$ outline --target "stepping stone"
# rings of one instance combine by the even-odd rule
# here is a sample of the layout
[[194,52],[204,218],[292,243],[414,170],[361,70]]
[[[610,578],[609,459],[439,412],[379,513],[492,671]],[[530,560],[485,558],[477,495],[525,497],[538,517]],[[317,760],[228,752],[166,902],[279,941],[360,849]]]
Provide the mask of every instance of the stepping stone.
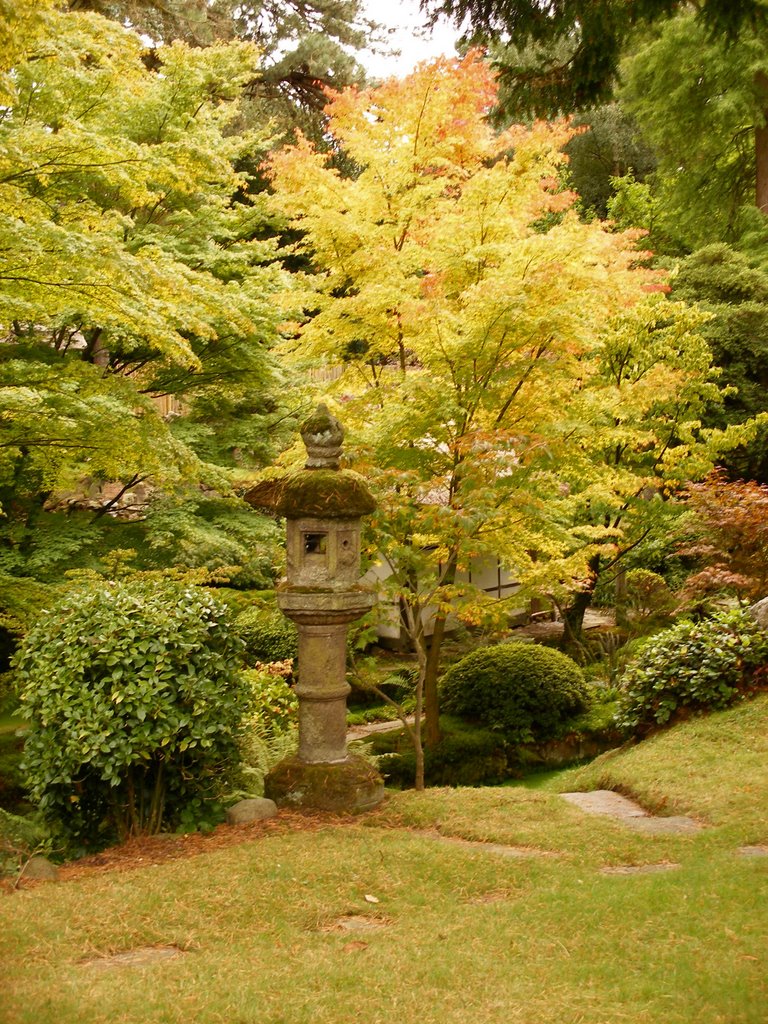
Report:
[[676,863],[659,863],[655,864],[606,866],[600,869],[600,874],[611,875],[626,875],[658,873],[676,869],[681,866]]
[[385,927],[387,922],[383,919],[365,915],[361,915],[349,914],[335,920],[320,930],[327,931],[369,932],[379,930]]
[[412,833],[444,843],[461,846],[465,848],[481,850],[488,853],[492,853],[501,856],[518,858],[536,856],[557,856],[555,852],[520,846],[512,846],[490,842],[468,840],[457,837],[445,836],[434,830],[412,830]]
[[738,854],[745,857],[761,857],[768,856],[768,845],[748,845],[737,849]]
[[585,793],[579,792],[560,794],[564,799],[588,813],[612,817],[638,830],[653,834],[694,834],[703,828],[702,824],[689,817],[683,816],[660,817],[651,815],[634,801],[615,792],[607,790],[599,790]]
[[184,951],[176,946],[161,946],[157,947],[142,947],[109,956],[102,956],[82,961],[83,966],[93,967],[104,969],[123,966],[136,967],[146,966],[157,962],[173,960],[185,955]]

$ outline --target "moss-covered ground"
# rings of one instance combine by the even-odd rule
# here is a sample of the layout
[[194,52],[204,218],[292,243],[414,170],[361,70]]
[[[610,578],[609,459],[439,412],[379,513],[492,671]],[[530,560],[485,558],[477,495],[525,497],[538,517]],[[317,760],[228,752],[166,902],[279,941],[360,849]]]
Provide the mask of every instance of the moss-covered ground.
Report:
[[[551,778],[540,789],[508,788],[395,793],[381,809],[366,816],[282,832],[254,831],[236,847],[125,872],[83,873],[75,880],[24,889],[0,899],[0,1020],[5,1024],[347,1024],[358,1023],[521,1024],[765,1024],[768,1001],[768,857],[738,852],[745,846],[768,845],[768,697],[726,712],[692,721],[588,767]],[[644,835],[608,818],[587,816],[558,797],[557,788],[620,787],[662,812],[692,814],[708,826],[695,836]],[[175,946],[175,959],[112,963],[111,954]],[[652,874],[608,874],[606,867],[669,866]],[[441,835],[515,847],[509,857],[497,847],[442,841]]]

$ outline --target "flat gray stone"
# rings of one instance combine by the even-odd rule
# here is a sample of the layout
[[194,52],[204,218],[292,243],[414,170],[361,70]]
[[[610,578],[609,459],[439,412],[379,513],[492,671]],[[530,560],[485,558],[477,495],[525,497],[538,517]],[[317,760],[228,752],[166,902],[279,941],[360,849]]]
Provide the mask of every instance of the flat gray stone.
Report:
[[251,798],[240,801],[226,810],[226,820],[228,825],[238,825],[271,818],[277,815],[277,806],[273,800],[266,798]]
[[101,956],[82,961],[83,966],[92,967],[99,969],[106,969],[118,967],[136,967],[147,966],[159,962],[176,959],[184,955],[184,951],[176,946],[160,946],[158,947],[143,947],[107,956]]
[[628,865],[606,866],[600,869],[600,874],[611,875],[621,875],[650,874],[664,872],[678,868],[680,865],[676,863],[668,863],[664,863],[637,865]]
[[372,931],[379,930],[385,926],[385,922],[380,919],[361,915],[348,915],[338,919],[333,926],[343,931]]
[[21,872],[21,878],[26,880],[47,881],[57,881],[59,876],[58,868],[46,858],[40,855],[35,855],[28,860]]
[[637,818],[626,821],[628,825],[637,830],[652,834],[674,834],[679,835],[694,834],[702,830],[704,826],[699,822],[686,816],[675,816],[661,817],[649,815],[643,818]]
[[435,830],[412,830],[413,833],[444,843],[462,847],[466,849],[473,849],[501,856],[515,858],[557,856],[555,852],[528,847],[507,845],[491,842],[469,840],[458,837],[446,836]]
[[704,828],[702,824],[687,816],[671,816],[663,817],[651,815],[636,802],[613,791],[600,790],[586,793],[577,792],[560,794],[564,799],[587,813],[612,817],[637,830],[652,834],[674,834],[678,835],[693,834]]
[[647,812],[635,802],[615,792],[607,790],[597,790],[599,791],[564,793],[560,795],[565,799],[587,813],[603,815],[625,819],[647,817]]

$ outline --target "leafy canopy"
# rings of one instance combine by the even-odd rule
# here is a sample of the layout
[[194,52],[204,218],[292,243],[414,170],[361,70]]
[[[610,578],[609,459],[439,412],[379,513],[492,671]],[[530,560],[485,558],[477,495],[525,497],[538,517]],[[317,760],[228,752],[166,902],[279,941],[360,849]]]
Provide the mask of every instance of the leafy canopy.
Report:
[[720,37],[712,38],[692,13],[670,20],[656,36],[623,63],[620,96],[623,106],[635,117],[645,139],[652,145],[658,161],[653,190],[658,205],[656,230],[664,240],[666,251],[685,253],[713,242],[738,242],[758,256],[765,246],[765,218],[755,211],[758,148],[756,135],[765,123],[765,112],[768,102],[768,61],[766,57],[767,25],[759,31],[746,32],[730,45]]
[[[242,158],[268,145],[265,131],[236,132],[241,90],[260,63],[259,50],[245,42],[194,49],[180,43],[164,47],[160,69],[146,67],[142,42],[135,34],[94,14],[62,13],[42,4],[34,14],[0,9],[0,25],[11,43],[4,53],[7,104],[0,112],[0,423],[0,571],[15,577],[60,574],[103,538],[114,496],[144,486],[146,496],[161,492],[179,501],[202,483],[226,492],[232,476],[221,468],[258,464],[268,455],[273,371],[268,352],[279,316],[273,300],[285,277],[275,262],[268,221],[260,203],[249,196],[249,179],[237,169]],[[180,417],[164,417],[161,402],[173,399]],[[90,502],[95,511],[85,516],[72,511]],[[186,533],[188,551],[194,549],[192,529]]]
[[[496,63],[507,90],[507,98],[521,114],[529,111],[544,117],[589,106],[610,96],[624,48],[634,28],[658,22],[689,6],[684,0],[557,0],[422,0],[422,8],[435,19],[440,13],[449,16],[475,43],[499,40],[509,45],[498,54]],[[694,5],[697,22],[708,35],[730,43],[744,31],[766,26],[766,8],[762,0],[700,0]]]
[[[582,223],[574,210],[575,195],[560,189],[558,176],[569,131],[563,124],[512,127],[497,136],[485,118],[498,93],[494,76],[474,52],[459,61],[437,60],[400,82],[391,81],[372,91],[347,90],[332,97],[327,109],[330,129],[362,169],[355,179],[343,179],[305,139],[270,158],[276,205],[300,235],[295,248],[309,257],[318,273],[306,281],[306,320],[288,354],[295,363],[324,361],[338,377],[330,387],[339,397],[361,461],[380,493],[372,546],[391,569],[390,585],[404,603],[409,628],[426,662],[425,618],[437,610],[436,629],[451,607],[470,622],[482,621],[488,605],[475,588],[456,579],[478,556],[497,557],[524,578],[532,571],[534,550],[544,562],[571,557],[571,526],[552,517],[548,501],[563,465],[582,458],[605,419],[591,384],[602,380],[599,360],[613,321],[638,304],[638,318],[653,318],[654,273],[637,266],[636,235],[615,233],[598,223]],[[571,575],[584,575],[587,553],[580,548],[568,565]],[[657,387],[678,388],[681,379],[673,371],[655,376]],[[599,473],[615,474],[603,464]]]

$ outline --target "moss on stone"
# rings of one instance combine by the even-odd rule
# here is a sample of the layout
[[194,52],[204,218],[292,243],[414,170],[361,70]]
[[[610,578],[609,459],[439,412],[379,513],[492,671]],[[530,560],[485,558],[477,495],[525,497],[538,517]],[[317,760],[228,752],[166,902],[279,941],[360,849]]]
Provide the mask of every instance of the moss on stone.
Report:
[[372,513],[375,508],[375,501],[363,477],[350,470],[316,469],[302,469],[291,473],[281,478],[262,482],[247,492],[244,497],[252,506],[269,511],[289,519],[297,519],[305,517],[339,519],[356,518]]
[[384,783],[377,770],[367,761],[358,755],[350,755],[346,761],[337,763],[308,763],[295,756],[282,760],[265,778],[265,796],[275,801],[278,806],[310,810],[322,810],[340,813],[359,813],[378,805],[384,797]]

